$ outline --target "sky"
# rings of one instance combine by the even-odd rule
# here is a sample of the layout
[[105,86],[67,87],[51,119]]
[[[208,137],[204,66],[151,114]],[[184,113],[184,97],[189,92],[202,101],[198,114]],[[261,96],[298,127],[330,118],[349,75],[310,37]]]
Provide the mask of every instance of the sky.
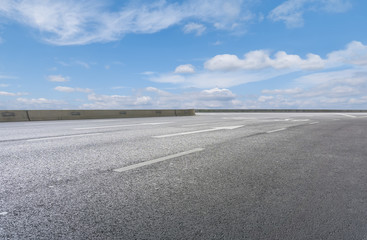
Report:
[[156,0],[0,0],[0,110],[33,109],[167,109],[171,108],[282,109],[367,109],[367,1],[361,0]]

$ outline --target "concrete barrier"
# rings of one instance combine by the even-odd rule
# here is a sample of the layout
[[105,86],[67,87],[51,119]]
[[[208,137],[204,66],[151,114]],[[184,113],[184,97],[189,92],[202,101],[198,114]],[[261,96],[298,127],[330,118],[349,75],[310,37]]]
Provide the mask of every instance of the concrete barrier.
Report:
[[273,112],[280,113],[284,112],[285,113],[289,112],[290,113],[304,112],[317,113],[358,113],[367,112],[367,110],[343,110],[323,109],[196,109],[195,112],[200,113],[216,113],[214,112],[223,113],[237,113],[235,112],[242,113],[269,113]]
[[175,110],[175,115],[178,116],[191,116],[195,115],[195,110],[193,109],[188,109],[184,110]]
[[180,116],[191,116],[195,115],[194,109],[189,109],[187,110],[31,110],[27,111],[30,121],[60,120],[66,120],[89,119],[98,119],[121,118],[129,118],[152,117]]
[[29,119],[27,111],[23,110],[11,110],[5,111],[7,110],[1,110],[0,113],[0,122],[10,122],[25,121],[29,121]]

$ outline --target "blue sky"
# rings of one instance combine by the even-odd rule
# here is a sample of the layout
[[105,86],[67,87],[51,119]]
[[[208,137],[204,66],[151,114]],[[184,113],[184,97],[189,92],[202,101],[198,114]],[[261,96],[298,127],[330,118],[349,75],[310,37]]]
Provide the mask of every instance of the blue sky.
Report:
[[133,1],[93,0],[0,0],[0,109],[149,109],[182,108],[244,108],[367,109],[367,0],[205,0],[169,1],[137,0]]

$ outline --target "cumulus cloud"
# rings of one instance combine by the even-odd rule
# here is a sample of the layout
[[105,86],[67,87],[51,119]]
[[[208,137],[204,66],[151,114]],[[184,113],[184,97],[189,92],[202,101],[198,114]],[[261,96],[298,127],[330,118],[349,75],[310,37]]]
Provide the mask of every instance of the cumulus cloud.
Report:
[[75,92],[79,92],[88,93],[92,92],[92,90],[87,88],[75,88],[62,86],[58,86],[53,89],[60,92],[67,92],[65,93]]
[[186,65],[181,65],[177,66],[174,72],[175,73],[194,73],[195,71],[195,69],[193,65],[189,64],[184,64]]
[[[305,58],[295,54],[288,54],[284,51],[279,51],[272,55],[269,51],[263,50],[252,51],[245,53],[243,58],[240,58],[235,55],[229,54],[216,55],[205,62],[203,70],[194,72],[190,64],[177,66],[175,73],[152,74],[148,79],[154,82],[178,84],[186,87],[209,88],[217,87],[226,88],[248,83],[267,80],[292,73],[297,72],[306,79],[302,81],[302,77],[296,79],[297,83],[308,84],[315,82],[319,83],[327,81],[352,82],[356,84],[361,81],[364,82],[367,63],[367,46],[360,42],[354,41],[347,45],[345,49],[334,51],[329,53],[326,58],[321,58],[318,54],[308,53]],[[340,74],[337,68],[344,68],[347,69]],[[178,74],[183,72],[192,72],[188,75]]]
[[4,17],[28,26],[38,30],[42,33],[44,40],[50,43],[58,45],[66,45],[85,44],[95,42],[105,42],[117,40],[129,33],[154,33],[178,24],[192,20],[198,20],[202,22],[202,26],[194,25],[186,25],[186,31],[194,31],[199,35],[205,27],[203,24],[211,24],[224,29],[230,29],[235,23],[247,20],[248,10],[245,11],[241,0],[229,0],[225,1],[219,0],[205,0],[199,1],[191,0],[182,2],[156,1],[142,1],[137,4],[133,1],[125,2],[115,11],[110,10],[108,1],[99,1],[95,0],[87,1],[82,1],[70,0],[66,1],[56,0],[52,1],[32,0],[3,0],[1,4],[0,14]]
[[353,64],[363,66],[367,66],[367,46],[360,42],[356,41],[353,41],[347,45],[346,49],[341,50],[332,52],[328,54],[328,61],[337,64],[345,63],[346,64]]
[[202,35],[203,33],[206,29],[206,27],[204,25],[196,23],[188,23],[190,24],[186,24],[183,29],[184,33],[192,33],[194,32],[198,36]]
[[223,101],[234,100],[236,96],[235,94],[234,94],[228,89],[213,88],[213,89],[204,90],[200,93],[199,98],[203,100],[218,100]]
[[61,75],[50,75],[47,77],[48,81],[55,82],[66,82],[70,80],[69,77],[65,77]]
[[206,61],[204,65],[206,69],[214,71],[217,70],[221,70],[228,71],[241,69],[248,70],[255,70],[267,68],[273,68],[277,69],[288,68],[295,68],[308,70],[315,69],[322,69],[325,65],[325,61],[320,56],[313,54],[307,54],[306,58],[304,59],[297,55],[290,55],[283,51],[280,51],[275,54],[273,58],[270,57],[270,52],[263,50],[258,50],[247,52],[242,60],[235,55],[228,54],[218,55]]
[[349,10],[351,6],[351,2],[348,0],[287,0],[272,10],[268,16],[271,20],[276,21],[284,21],[288,28],[294,28],[303,26],[304,24],[303,14],[308,11],[322,11],[338,13],[343,12]]

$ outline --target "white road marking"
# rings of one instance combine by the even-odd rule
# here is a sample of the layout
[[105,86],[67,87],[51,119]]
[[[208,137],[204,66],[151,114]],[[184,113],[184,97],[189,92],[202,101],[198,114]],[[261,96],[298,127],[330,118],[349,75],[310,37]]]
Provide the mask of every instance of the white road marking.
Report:
[[348,114],[338,113],[336,114],[340,115],[352,118],[356,118],[357,116],[352,115]]
[[233,126],[221,127],[217,127],[209,129],[199,130],[195,131],[185,132],[170,134],[157,136],[153,136],[153,138],[164,138],[168,137],[179,136],[193,134],[201,133],[205,132],[209,132],[223,130],[231,130],[242,127],[245,125],[240,125],[238,126]]
[[160,162],[183,156],[191,154],[197,152],[203,151],[205,149],[203,148],[196,148],[191,150],[175,154],[163,157],[148,161],[139,163],[124,167],[116,169],[115,169],[112,171],[119,172],[123,172],[134,169],[149,165]]
[[295,119],[291,121],[295,122],[303,122],[310,121],[310,119]]
[[140,126],[155,125],[160,125],[172,123],[173,122],[161,122],[157,123],[141,123],[135,124],[119,125],[102,126],[93,127],[77,128],[72,128],[75,130],[85,130],[96,129],[111,128],[128,127]]
[[222,119],[229,120],[227,119],[234,120],[256,120],[256,118],[242,117],[222,117]]
[[313,125],[318,123],[320,122],[313,122],[309,123],[309,125]]
[[94,133],[92,134],[85,134],[71,135],[63,136],[47,137],[40,138],[32,139],[25,140],[29,142],[34,141],[41,141],[45,140],[60,139],[64,138],[81,137],[90,136],[99,135],[103,133]]
[[207,125],[205,124],[192,124],[190,125],[183,125],[183,127],[191,127],[198,126]]
[[8,212],[0,212],[0,216],[4,216],[8,214]]
[[267,133],[272,133],[285,130],[288,128],[282,128],[280,129],[278,129],[265,132]]

